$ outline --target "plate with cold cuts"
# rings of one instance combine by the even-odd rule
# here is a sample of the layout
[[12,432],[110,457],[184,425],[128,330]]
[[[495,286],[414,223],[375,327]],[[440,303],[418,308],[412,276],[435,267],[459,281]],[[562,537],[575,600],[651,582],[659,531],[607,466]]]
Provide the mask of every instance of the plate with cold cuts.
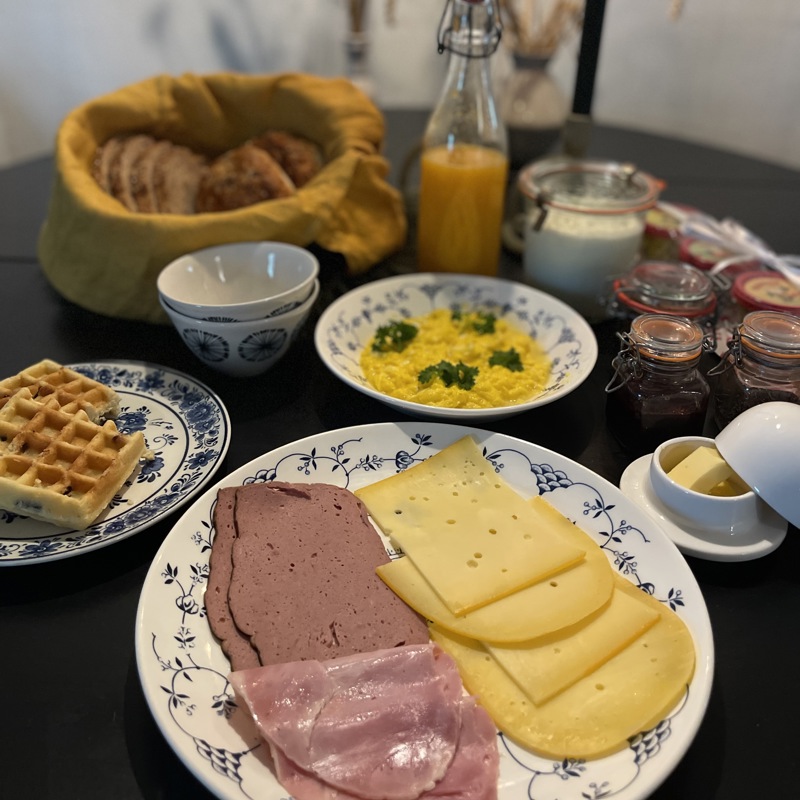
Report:
[[115,422],[121,433],[130,434],[141,431],[154,459],[142,461],[111,502],[92,525],[81,531],[69,530],[0,509],[0,567],[59,560],[102,548],[148,528],[189,501],[209,482],[222,462],[230,443],[230,423],[227,410],[218,396],[207,387],[184,373],[144,362],[115,361],[69,364],[70,368],[113,388],[120,397],[120,413]]
[[272,480],[332,484],[354,490],[415,465],[466,435],[472,435],[498,473],[523,496],[541,495],[594,538],[619,573],[671,608],[687,623],[696,647],[696,670],[686,693],[670,715],[651,730],[633,737],[623,751],[590,761],[543,759],[520,747],[499,732],[500,772],[498,795],[501,800],[584,800],[601,796],[630,800],[648,797],[676,766],[695,737],[709,700],[713,672],[713,644],[709,618],[700,589],[681,554],[652,519],[632,503],[615,486],[584,467],[552,451],[510,436],[441,423],[405,422],[370,425],[325,432],[276,449],[233,472],[197,498],[166,537],[148,572],[139,601],[135,633],[137,665],[147,703],[164,737],[187,767],[210,791],[223,800],[285,800],[286,794],[267,765],[267,752],[244,711],[239,708],[228,678],[230,666],[207,622],[203,599],[209,568],[209,555],[214,535],[213,512],[218,488]]

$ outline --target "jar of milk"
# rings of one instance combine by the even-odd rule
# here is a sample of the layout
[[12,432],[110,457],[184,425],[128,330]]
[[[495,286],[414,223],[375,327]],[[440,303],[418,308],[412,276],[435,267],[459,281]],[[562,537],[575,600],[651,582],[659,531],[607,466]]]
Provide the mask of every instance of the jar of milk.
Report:
[[524,273],[528,282],[566,302],[591,322],[599,322],[608,316],[607,303],[614,279],[626,274],[639,257],[644,232],[646,212],[656,204],[662,185],[660,181],[629,164],[550,158],[530,164],[519,173],[518,186],[526,201],[524,241]]

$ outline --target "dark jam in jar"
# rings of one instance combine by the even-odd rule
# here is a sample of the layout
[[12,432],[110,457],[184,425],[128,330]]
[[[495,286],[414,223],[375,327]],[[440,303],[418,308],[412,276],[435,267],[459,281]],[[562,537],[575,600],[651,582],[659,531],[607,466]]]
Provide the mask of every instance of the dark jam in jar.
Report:
[[698,324],[689,320],[661,314],[644,314],[632,320],[629,333],[620,336],[623,345],[612,363],[616,373],[606,388],[606,419],[609,430],[625,450],[635,455],[652,453],[658,445],[671,438],[703,434],[710,393],[709,385],[698,368],[705,341],[703,331]]
[[708,373],[713,379],[714,396],[713,405],[713,421],[720,430],[746,409],[764,402],[777,401],[800,403],[800,317],[784,312],[760,310],[748,313],[733,334],[729,350],[718,367]]

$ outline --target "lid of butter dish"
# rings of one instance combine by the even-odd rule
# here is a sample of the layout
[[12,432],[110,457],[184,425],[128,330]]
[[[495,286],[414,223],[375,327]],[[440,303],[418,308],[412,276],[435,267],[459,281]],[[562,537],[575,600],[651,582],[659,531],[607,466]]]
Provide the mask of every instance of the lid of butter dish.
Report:
[[774,400],[751,407],[734,418],[716,437],[715,444],[721,456],[748,486],[781,516],[796,527],[800,527],[800,488],[797,483],[800,472],[800,404]]

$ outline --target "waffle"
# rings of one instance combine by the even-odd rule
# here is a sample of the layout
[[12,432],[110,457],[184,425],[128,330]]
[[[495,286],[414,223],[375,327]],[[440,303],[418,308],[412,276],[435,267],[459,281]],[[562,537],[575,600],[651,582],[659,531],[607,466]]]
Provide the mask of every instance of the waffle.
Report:
[[108,418],[115,419],[119,412],[119,397],[113,389],[49,359],[45,359],[23,370],[16,375],[0,381],[0,410],[21,388],[28,388],[33,398],[45,402],[55,401],[65,413],[70,414],[83,410],[93,422],[98,422]]
[[55,397],[45,401],[35,398],[28,387],[22,387],[6,400],[0,412],[0,507],[18,514],[73,529],[83,529],[90,525],[106,507],[137,465],[139,458],[145,454],[145,440],[140,431],[130,436],[121,433],[110,419],[101,425],[92,421],[84,409],[68,414]]

